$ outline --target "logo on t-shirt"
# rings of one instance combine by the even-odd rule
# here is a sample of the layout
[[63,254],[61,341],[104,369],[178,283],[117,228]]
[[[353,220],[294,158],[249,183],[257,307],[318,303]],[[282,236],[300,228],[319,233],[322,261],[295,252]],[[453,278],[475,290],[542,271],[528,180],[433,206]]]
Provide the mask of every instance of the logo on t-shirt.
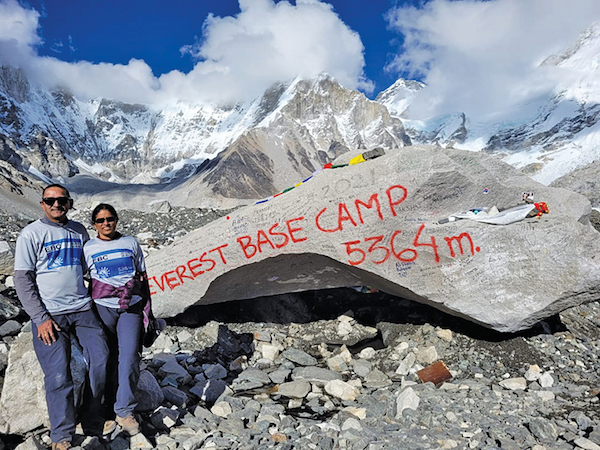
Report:
[[97,253],[91,255],[93,266],[99,279],[105,279],[124,275],[130,277],[135,274],[135,267],[132,252],[126,249],[113,249]]
[[44,249],[48,260],[48,269],[54,269],[60,267],[81,265],[82,249],[82,244],[81,240],[70,237],[68,238],[49,242],[44,245]]

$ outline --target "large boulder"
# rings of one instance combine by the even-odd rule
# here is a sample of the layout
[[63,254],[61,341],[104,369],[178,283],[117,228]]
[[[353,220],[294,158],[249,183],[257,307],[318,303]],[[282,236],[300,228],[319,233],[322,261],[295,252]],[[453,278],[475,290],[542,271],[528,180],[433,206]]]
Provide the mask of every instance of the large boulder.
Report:
[[[31,328],[27,326],[25,331],[21,332],[15,341],[11,344],[4,384],[0,397],[0,433],[7,434],[25,434],[40,427],[49,427],[49,422],[44,385],[44,376],[33,347]],[[74,336],[71,340],[71,371],[75,387],[75,401],[79,402],[87,371],[85,359],[80,346]]]
[[[541,185],[495,158],[481,153],[416,146],[387,151],[385,156],[348,166],[324,170],[282,195],[237,210],[177,240],[170,246],[150,255],[147,260],[155,311],[161,317],[175,316],[190,306],[325,288],[366,285],[399,296],[424,303],[499,331],[512,332],[528,328],[540,320],[571,306],[600,298],[600,234],[589,224],[590,204],[585,197],[570,191]],[[505,225],[494,225],[467,219],[447,221],[452,214],[472,209],[496,207],[501,210],[521,204],[524,192],[533,192],[534,201],[547,203],[550,212]]]

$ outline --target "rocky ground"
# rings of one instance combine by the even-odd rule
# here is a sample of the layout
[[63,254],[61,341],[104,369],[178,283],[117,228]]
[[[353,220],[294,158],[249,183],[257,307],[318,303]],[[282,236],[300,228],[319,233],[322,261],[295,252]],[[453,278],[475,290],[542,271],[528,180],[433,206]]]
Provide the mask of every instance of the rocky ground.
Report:
[[[127,439],[118,428],[107,436],[105,443],[81,436],[76,443],[84,448],[226,449],[536,449],[600,449],[600,359],[600,304],[596,302],[570,309],[517,336],[495,333],[430,308],[366,288],[319,291],[198,307],[168,321],[168,328],[144,355],[141,383],[142,434]],[[150,251],[226,212],[180,209],[167,214],[121,212],[121,231],[137,236]],[[4,279],[0,312],[0,374],[5,371],[7,351],[26,318],[18,310],[10,280]],[[0,448],[28,449],[48,442],[48,430],[40,429],[28,436],[0,436]],[[0,237],[12,243],[22,224],[6,219]],[[433,372],[427,369],[440,360],[450,372]],[[79,211],[72,217],[85,222],[88,212]]]

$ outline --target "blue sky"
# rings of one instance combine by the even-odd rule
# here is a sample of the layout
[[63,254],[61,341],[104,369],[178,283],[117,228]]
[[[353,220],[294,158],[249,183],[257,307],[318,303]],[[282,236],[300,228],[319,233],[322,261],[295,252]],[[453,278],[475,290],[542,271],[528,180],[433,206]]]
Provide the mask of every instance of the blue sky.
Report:
[[95,0],[0,0],[0,64],[20,68],[32,82],[67,89],[82,101],[101,98],[160,106],[181,102],[226,105],[255,98],[276,82],[288,82],[297,77],[311,78],[326,71],[345,87],[360,90],[372,98],[400,77],[422,80],[427,86],[411,101],[410,118],[425,119],[443,114],[463,112],[472,117],[488,116],[508,107],[515,109],[549,95],[582,76],[576,69],[541,64],[550,56],[572,48],[586,29],[600,22],[600,0],[217,0]]
[[[37,48],[39,54],[71,62],[82,60],[98,63],[107,62],[118,64],[127,64],[131,58],[141,59],[151,67],[154,75],[159,76],[175,69],[186,73],[192,70],[195,62],[189,53],[182,55],[180,49],[202,38],[202,25],[209,14],[221,17],[234,16],[240,13],[240,7],[237,0],[220,0],[216,1],[198,0],[128,0],[80,1],[58,0],[30,0],[26,3],[41,13],[39,34],[45,42]],[[383,70],[398,50],[402,37],[398,32],[390,30],[384,15],[397,4],[418,5],[420,0],[330,0],[333,10],[349,28],[357,32],[364,46],[365,76],[374,82],[373,95],[391,85],[397,78],[398,74]]]

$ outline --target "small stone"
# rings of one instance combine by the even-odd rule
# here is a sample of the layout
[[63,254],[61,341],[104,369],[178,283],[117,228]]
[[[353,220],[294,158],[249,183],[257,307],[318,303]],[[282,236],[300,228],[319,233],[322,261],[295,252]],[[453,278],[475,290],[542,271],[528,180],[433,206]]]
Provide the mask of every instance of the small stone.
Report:
[[272,441],[276,443],[282,443],[287,441],[287,436],[281,433],[274,433],[269,436]]
[[364,420],[366,417],[366,408],[362,408],[352,407],[350,406],[345,408],[341,411],[344,411],[349,413],[361,420]]
[[7,275],[13,275],[14,271],[14,253],[10,245],[7,241],[0,241],[0,274]]
[[204,364],[202,367],[204,374],[206,378],[211,380],[218,379],[222,379],[226,377],[228,373],[226,368],[219,364]]
[[358,360],[353,360],[352,365],[352,367],[355,373],[359,376],[364,378],[367,374],[371,371],[372,365],[368,360],[362,359],[356,359]]
[[600,446],[596,444],[590,440],[585,438],[586,437],[577,437],[573,442],[579,447],[586,450],[600,450]]
[[325,391],[330,395],[337,398],[348,401],[355,401],[359,394],[360,393],[358,389],[348,383],[341,380],[333,380],[328,382],[325,386]]
[[222,433],[230,434],[236,436],[241,436],[245,433],[245,428],[243,420],[239,419],[229,418],[225,420],[222,420],[218,426],[218,430]]
[[255,368],[251,367],[247,369],[240,373],[236,379],[236,383],[240,383],[246,381],[257,383],[261,385],[269,384],[271,381],[267,373],[262,370]]
[[355,319],[349,315],[344,314],[339,316],[338,316],[337,320],[341,323],[354,323],[355,321]]
[[448,411],[445,416],[448,421],[452,423],[456,422],[458,420],[457,416],[454,412],[450,411]]
[[20,331],[22,327],[20,323],[18,321],[14,320],[8,320],[0,326],[0,337],[10,336],[14,336],[18,334]]
[[416,393],[410,386],[401,391],[396,400],[396,412],[395,419],[401,419],[403,411],[407,409],[417,410],[420,402],[420,398]]
[[245,370],[248,366],[247,360],[247,356],[243,355],[241,355],[231,362],[229,366],[229,370],[235,372],[241,371]]
[[435,346],[431,346],[417,352],[416,356],[416,360],[421,363],[429,365],[433,363],[439,359],[439,357]]
[[554,383],[554,379],[550,373],[548,372],[544,372],[540,377],[538,381],[538,382],[542,388],[547,388],[552,387]]
[[360,432],[364,430],[362,426],[358,420],[354,418],[347,418],[342,425],[341,430],[344,431],[352,429]]
[[184,329],[184,330],[179,331],[176,336],[177,336],[177,340],[181,343],[187,342],[188,341],[192,338],[192,334],[188,331]]
[[259,330],[254,332],[254,339],[258,341],[267,342],[271,342],[271,337],[270,333]]
[[536,364],[532,364],[534,365],[530,365],[524,376],[525,377],[527,381],[534,381],[538,380],[541,376],[542,375],[540,367]]
[[347,370],[348,370],[348,366],[346,362],[343,357],[339,355],[335,355],[327,360],[327,364],[328,368],[337,372],[343,372]]
[[291,372],[291,370],[280,367],[272,372],[271,371],[268,375],[272,382],[276,384],[281,384],[285,382],[288,378]]
[[159,429],[167,430],[175,426],[180,415],[177,410],[161,407],[153,413],[151,417],[151,422],[153,426]]
[[395,372],[398,375],[408,375],[409,372],[411,368],[412,368],[416,361],[416,355],[411,352],[406,355],[406,356],[401,362]]
[[418,371],[417,370],[417,375],[423,383],[431,382],[437,386],[446,381],[452,378],[452,376],[450,372],[446,366],[443,361],[438,361]]
[[163,377],[171,376],[176,380],[179,385],[183,385],[187,384],[192,381],[192,377],[180,364],[175,361],[168,361],[160,367],[159,371],[159,375]]
[[361,351],[358,356],[363,359],[368,360],[373,358],[376,354],[376,350],[371,347],[367,347],[362,350]]
[[188,397],[186,393],[174,387],[170,386],[166,386],[162,388],[165,399],[172,404],[176,406],[184,408],[188,402]]
[[346,322],[339,322],[338,325],[337,330],[337,334],[341,336],[345,336],[350,334],[352,331],[352,326],[350,323]]
[[153,349],[158,349],[168,351],[173,347],[174,343],[174,341],[165,333],[161,333],[154,342],[151,347]]
[[569,414],[568,418],[576,421],[577,425],[580,430],[585,431],[594,427],[595,425],[594,421],[587,416],[586,414],[581,411],[573,411]]
[[304,366],[313,366],[317,364],[317,360],[315,358],[303,351],[295,348],[289,348],[282,353],[282,356],[291,361],[297,364]]
[[324,386],[328,382],[332,380],[341,380],[342,376],[338,373],[331,370],[312,366],[296,368],[292,373],[292,380],[300,379],[304,379],[309,382],[318,386]]
[[274,345],[268,344],[264,344],[260,346],[260,350],[262,354],[262,357],[267,359],[271,361],[275,360],[279,355],[280,349],[279,347]]
[[545,402],[554,400],[555,399],[555,395],[553,392],[549,391],[535,391],[535,393],[540,399],[541,400]]
[[297,380],[285,383],[282,383],[279,387],[277,392],[281,395],[286,397],[297,398],[304,398],[310,392],[311,388],[310,383],[304,380]]
[[232,409],[231,405],[227,402],[223,401],[215,403],[213,406],[210,410],[213,414],[219,417],[225,418],[231,414],[233,410]]
[[11,276],[7,276],[4,282],[5,286],[8,288],[14,288],[15,286],[14,282],[14,278],[11,274]]
[[451,330],[447,329],[440,329],[436,330],[436,335],[441,339],[447,342],[452,342],[453,338],[453,334]]
[[154,447],[146,437],[141,433],[139,433],[134,435],[129,438],[129,448],[146,448],[150,449],[154,448]]
[[370,388],[379,389],[388,386],[392,384],[392,382],[387,375],[378,369],[374,369],[365,376],[365,385]]
[[538,417],[540,418],[535,418],[530,421],[529,426],[531,433],[543,443],[555,443],[558,437],[558,432],[556,426],[549,420],[544,418]]
[[301,407],[303,403],[303,399],[301,398],[292,398],[288,401],[287,408],[288,410],[293,409],[299,408]]
[[207,436],[202,433],[199,435],[192,436],[183,441],[182,446],[183,450],[197,450],[201,448]]
[[499,384],[506,389],[511,390],[525,390],[527,387],[527,381],[525,378],[521,377],[516,377],[514,378],[509,378],[502,381]]

